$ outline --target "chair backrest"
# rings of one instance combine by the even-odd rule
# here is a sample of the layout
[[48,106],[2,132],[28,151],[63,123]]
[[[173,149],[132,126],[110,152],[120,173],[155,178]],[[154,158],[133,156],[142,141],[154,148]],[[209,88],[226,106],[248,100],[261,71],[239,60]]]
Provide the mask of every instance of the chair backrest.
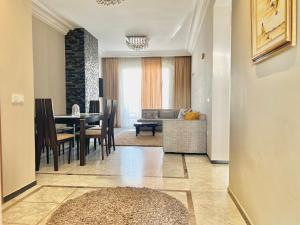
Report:
[[112,99],[107,99],[107,103],[109,118],[110,116],[112,107],[113,101]]
[[112,100],[111,109],[110,117],[109,122],[109,128],[112,132],[113,128],[114,130],[115,122],[117,107],[117,100]]
[[44,99],[35,99],[35,123],[36,137],[36,141],[39,142],[39,145],[44,146],[46,141],[46,139],[45,114]]
[[55,122],[53,111],[52,100],[50,99],[45,99],[46,118],[46,119],[50,143],[51,148],[54,149],[57,145],[57,136]]
[[106,135],[107,134],[108,124],[108,118],[109,114],[108,101],[106,100],[104,100],[103,104],[104,108],[103,121],[102,119],[101,133],[102,135]]
[[100,102],[98,101],[90,101],[89,104],[89,113],[100,113]]

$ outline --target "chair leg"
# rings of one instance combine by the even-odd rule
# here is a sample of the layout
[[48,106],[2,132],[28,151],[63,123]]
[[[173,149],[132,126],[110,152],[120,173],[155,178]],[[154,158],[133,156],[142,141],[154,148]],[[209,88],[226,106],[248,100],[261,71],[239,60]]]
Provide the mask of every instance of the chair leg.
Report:
[[86,139],[85,148],[85,155],[89,154],[90,152],[90,139],[88,138]]
[[104,139],[105,140],[106,152],[107,158],[109,156],[109,152],[108,143],[107,135]]
[[97,143],[97,139],[95,137],[94,139],[94,149],[96,152]]
[[76,147],[77,151],[77,160],[79,160],[79,148],[80,150],[79,138],[76,139],[77,143],[77,149]]
[[90,150],[89,151],[90,143],[90,138],[88,138],[86,142],[86,155],[89,154]]
[[56,145],[55,145],[53,150],[52,148],[53,152],[54,164],[54,170],[57,171],[58,171],[58,156],[59,158],[58,153],[58,146]]
[[114,133],[113,131],[112,136],[113,148],[114,152],[116,150],[115,146],[115,142]]
[[69,149],[68,160],[68,164],[70,164],[71,157],[72,143],[74,141],[69,141]]
[[108,133],[107,137],[108,135],[108,140],[109,152],[111,153],[112,142],[111,138],[111,134],[109,131]]
[[[102,156],[102,160],[104,160],[104,147],[103,140],[101,140],[101,148]],[[99,140],[100,140],[100,139],[99,138]]]
[[58,145],[58,154],[60,157],[61,153],[61,145]]
[[46,152],[47,164],[51,163],[50,162],[50,154],[49,156],[50,152],[48,144],[46,147]]
[[62,146],[63,152],[63,156],[65,152],[65,144],[63,142]]

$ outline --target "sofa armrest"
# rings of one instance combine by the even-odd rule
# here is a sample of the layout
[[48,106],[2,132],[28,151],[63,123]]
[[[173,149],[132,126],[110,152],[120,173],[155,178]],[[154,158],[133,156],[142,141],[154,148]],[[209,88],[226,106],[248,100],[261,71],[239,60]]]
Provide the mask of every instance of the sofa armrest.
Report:
[[207,125],[206,120],[195,120],[191,121],[183,120],[164,120],[163,127],[163,146],[164,152],[187,153],[196,153],[203,154],[207,152]]

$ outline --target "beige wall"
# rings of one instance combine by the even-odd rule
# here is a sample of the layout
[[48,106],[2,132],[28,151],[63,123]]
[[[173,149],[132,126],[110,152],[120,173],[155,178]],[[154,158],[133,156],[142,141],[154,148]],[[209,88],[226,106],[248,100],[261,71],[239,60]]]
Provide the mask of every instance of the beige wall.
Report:
[[[1,126],[1,104],[0,107],[0,194],[2,200],[2,141]],[[0,204],[0,224],[2,224],[2,204]]]
[[[251,34],[250,5],[249,1],[233,0],[232,62],[231,134],[230,165],[230,188],[237,198],[255,225],[299,225],[300,217],[300,125],[300,46],[299,37],[297,46],[275,57],[257,65],[251,64]],[[300,29],[300,17],[297,18],[298,32]],[[300,4],[298,4],[298,15],[300,15]]]
[[[212,75],[213,65],[212,67],[213,55],[213,11],[214,1],[211,1],[208,10],[204,19],[202,29],[201,27],[200,35],[198,39],[197,44],[192,54],[192,110],[199,111],[207,115],[208,125],[208,129],[207,150],[209,155],[211,155],[211,130],[212,106],[211,102],[212,94]],[[205,53],[205,57],[206,58],[202,59],[202,53]]]
[[33,46],[34,78],[34,92],[35,98],[51,98],[54,106],[54,110],[56,114],[64,114],[66,110],[66,99],[65,76],[65,47],[64,34],[60,33],[38,19],[33,16]]
[[[0,74],[1,78],[0,87],[1,117],[2,150],[3,158],[3,182],[4,188],[3,192],[5,196],[21,188],[35,180],[35,170],[34,123],[33,65],[32,46],[32,27],[31,4],[31,0],[6,0],[0,2],[0,25],[1,29],[0,54]],[[25,101],[23,105],[12,105],[11,100],[13,93],[24,95]]]

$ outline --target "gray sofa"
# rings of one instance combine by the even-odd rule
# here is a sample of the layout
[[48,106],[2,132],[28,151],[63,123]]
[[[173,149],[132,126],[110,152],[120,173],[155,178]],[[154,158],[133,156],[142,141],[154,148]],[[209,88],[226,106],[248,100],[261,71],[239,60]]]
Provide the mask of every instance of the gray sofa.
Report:
[[[167,109],[143,109],[142,112],[142,118],[137,121],[140,122],[157,122],[158,124],[157,131],[162,131],[163,120],[176,119],[178,118],[179,110]],[[141,130],[145,131],[149,130],[149,128],[142,128]],[[150,129],[151,131],[151,128]]]

